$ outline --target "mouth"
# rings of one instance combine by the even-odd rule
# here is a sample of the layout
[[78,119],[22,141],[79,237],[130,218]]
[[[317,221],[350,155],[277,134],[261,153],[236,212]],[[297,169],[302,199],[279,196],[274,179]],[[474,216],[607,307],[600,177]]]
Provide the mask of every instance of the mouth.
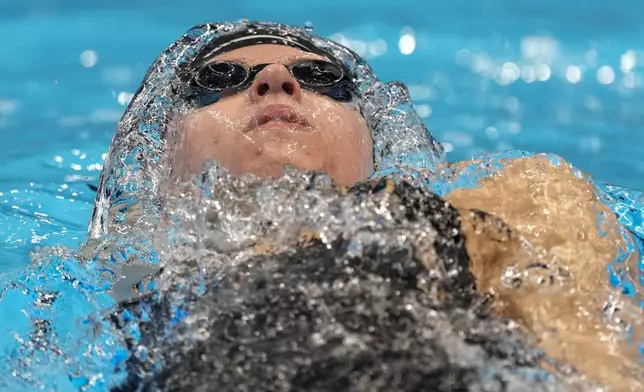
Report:
[[282,104],[275,104],[263,107],[259,109],[251,121],[251,129],[274,127],[303,128],[310,128],[310,124],[305,117],[298,113],[298,111],[288,105]]

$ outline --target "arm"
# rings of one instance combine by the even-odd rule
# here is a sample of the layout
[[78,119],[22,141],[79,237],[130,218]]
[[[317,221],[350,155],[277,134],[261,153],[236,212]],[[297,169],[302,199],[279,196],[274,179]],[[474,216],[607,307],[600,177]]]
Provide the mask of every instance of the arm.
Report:
[[[615,290],[609,283],[607,265],[616,261],[631,235],[620,226],[615,215],[597,196],[594,186],[565,162],[559,163],[544,155],[503,162],[502,169],[479,182],[480,188],[456,190],[444,197],[460,209],[472,273],[477,277],[477,290],[493,294],[497,312],[516,321],[520,327],[535,334],[541,346],[549,356],[570,363],[596,380],[623,390],[643,386],[636,380],[622,376],[622,368],[638,369],[638,351],[614,333],[603,318],[603,308]],[[640,255],[634,250],[625,261],[625,265],[637,263]]]

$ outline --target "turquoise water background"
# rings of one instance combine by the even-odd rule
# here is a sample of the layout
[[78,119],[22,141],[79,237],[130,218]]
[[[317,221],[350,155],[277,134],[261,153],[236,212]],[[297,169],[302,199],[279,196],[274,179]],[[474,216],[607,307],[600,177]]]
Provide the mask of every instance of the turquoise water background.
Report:
[[[3,275],[29,263],[29,253],[40,246],[61,245],[75,249],[84,238],[95,195],[86,184],[97,184],[103,160],[118,121],[148,67],[158,53],[193,25],[210,20],[250,19],[279,21],[300,26],[310,21],[318,34],[339,40],[365,56],[383,80],[400,80],[408,84],[417,109],[436,138],[445,144],[449,161],[467,159],[482,152],[521,150],[556,153],[602,182],[643,190],[644,94],[644,22],[640,21],[644,5],[641,1],[596,1],[546,0],[537,2],[521,0],[401,1],[268,1],[67,0],[0,0],[0,133],[4,136],[0,145],[0,282],[14,282],[14,286],[0,287],[0,337],[0,351],[9,355],[0,362],[0,371],[27,353],[14,350],[16,331],[25,338],[33,327],[30,318],[52,319],[64,352],[75,357],[74,366],[93,365],[92,372],[107,372],[126,355],[111,343],[109,331],[88,339],[87,330],[98,333],[87,314],[113,305],[103,280],[104,265],[95,260],[79,265],[76,259],[47,254],[34,269],[15,273],[16,279],[3,279]],[[45,350],[29,352],[35,379],[47,380],[61,390],[71,390],[94,381],[71,377],[64,361]],[[613,206],[626,227],[643,238],[644,220],[628,198],[644,200],[637,192],[628,192],[625,203]],[[636,282],[620,280],[609,265],[611,282],[633,297],[644,285],[641,271]],[[60,293],[52,308],[34,306],[44,293]],[[105,354],[83,358],[96,342]]]
[[29,263],[28,252],[41,245],[76,246],[83,240],[95,196],[85,183],[95,183],[117,122],[147,68],[160,51],[195,24],[209,20],[254,19],[301,25],[312,21],[316,33],[342,41],[367,57],[381,79],[407,82],[418,109],[433,134],[446,146],[449,160],[466,159],[482,151],[522,150],[557,153],[600,181],[644,189],[644,156],[642,152],[644,112],[643,95],[644,24],[641,20],[644,3],[636,1],[533,1],[517,0],[407,1],[248,1],[36,0],[0,0],[0,131],[4,137],[0,147],[0,272]]

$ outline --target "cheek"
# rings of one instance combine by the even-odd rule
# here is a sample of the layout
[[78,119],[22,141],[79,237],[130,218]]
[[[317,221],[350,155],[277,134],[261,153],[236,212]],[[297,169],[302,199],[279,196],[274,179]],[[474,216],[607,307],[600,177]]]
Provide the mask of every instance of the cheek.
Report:
[[343,107],[341,110],[337,110],[329,115],[325,123],[325,133],[330,140],[328,140],[340,150],[351,150],[355,155],[357,151],[366,152],[372,151],[372,144],[371,135],[366,125],[364,118],[356,111]]
[[181,173],[189,172],[194,173],[200,171],[205,159],[221,159],[230,148],[230,144],[234,142],[231,137],[230,128],[234,128],[236,122],[224,112],[215,108],[204,108],[185,117],[178,125],[177,131],[178,135],[174,138],[178,143],[175,147],[173,166]]
[[195,153],[202,151],[206,151],[211,148],[218,145],[222,137],[220,123],[208,113],[199,113],[186,119],[181,129],[183,142],[185,149]]
[[191,143],[198,149],[211,149],[214,147],[233,144],[240,134],[245,123],[243,113],[246,112],[240,99],[230,99],[199,110],[199,111],[191,115],[189,119],[185,122],[184,131]]
[[363,117],[354,109],[346,107],[335,102],[327,112],[320,112],[318,119],[320,143],[318,145],[322,147],[319,152],[324,162],[325,171],[335,174],[334,179],[345,184],[350,184],[365,178],[372,173],[374,168],[373,157],[373,144],[371,134]]
[[356,143],[361,152],[362,162],[363,166],[367,172],[372,173],[374,168],[373,142],[371,133],[366,124],[366,121],[361,116],[355,121],[355,126],[352,130],[356,140]]

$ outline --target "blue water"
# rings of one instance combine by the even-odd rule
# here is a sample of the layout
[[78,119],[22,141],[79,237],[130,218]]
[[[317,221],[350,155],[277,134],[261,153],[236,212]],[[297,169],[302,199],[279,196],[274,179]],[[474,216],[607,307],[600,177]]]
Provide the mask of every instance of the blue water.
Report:
[[[311,21],[317,34],[346,40],[357,52],[363,51],[382,80],[400,79],[411,87],[412,96],[429,129],[446,146],[449,161],[466,159],[483,151],[521,150],[556,153],[599,180],[633,189],[644,189],[643,131],[639,130],[644,119],[644,46],[641,42],[644,26],[640,20],[644,6],[641,1],[598,1],[544,0],[536,2],[522,0],[400,1],[329,1],[309,3],[291,0],[272,3],[260,0],[228,2],[194,0],[186,2],[151,0],[0,0],[0,132],[4,137],[0,152],[0,277],[30,263],[29,253],[40,246],[59,245],[75,249],[84,238],[95,195],[85,184],[97,184],[103,158],[128,99],[159,52],[195,24],[209,20],[248,19],[273,20],[299,25]],[[61,312],[66,305],[78,312],[108,305],[104,296],[90,294],[101,289],[81,284],[95,280],[89,270],[62,259],[42,266],[30,276],[40,278],[48,290],[61,290],[69,295],[50,312]],[[14,313],[0,315],[0,333],[8,330],[5,320],[12,316],[12,329],[21,329],[20,305],[34,299],[11,291],[2,301],[15,303]],[[636,232],[643,223],[624,206],[621,222]],[[68,284],[72,276],[81,282],[78,294]],[[67,333],[81,335],[70,322]],[[73,382],[61,374],[61,385]],[[410,36],[415,44],[411,51]]]
[[[262,1],[240,1],[218,6],[221,2],[198,0],[188,2],[128,0],[0,0],[0,12],[0,130],[4,137],[0,150],[0,225],[1,229],[0,272],[28,263],[28,252],[40,245],[76,246],[84,237],[94,195],[83,182],[96,182],[102,161],[129,93],[134,92],[147,67],[161,50],[197,22],[243,18],[272,20],[301,25],[311,20],[317,33],[327,36],[342,34],[358,49],[366,47],[370,61],[383,80],[399,79],[410,85],[413,96],[434,135],[447,145],[449,160],[467,159],[479,151],[522,150],[557,153],[599,180],[634,188],[644,188],[644,154],[640,153],[644,135],[639,129],[644,118],[642,68],[644,48],[640,41],[644,28],[639,19],[644,3],[633,1],[585,1],[583,6],[573,1],[492,0],[447,2],[439,1],[328,1],[306,4],[294,0],[280,1],[278,6]],[[517,66],[527,77],[501,86],[495,80],[503,63],[511,81]],[[410,28],[416,44],[411,54],[401,54],[398,40]],[[609,85],[598,82],[598,68],[610,66],[615,78]],[[580,82],[571,84],[565,76],[569,66],[574,79],[576,69],[582,69]],[[525,82],[535,75],[547,76],[542,64],[549,66],[550,74],[546,81]],[[626,60],[628,74],[621,71],[621,56],[633,50]],[[604,82],[612,74],[604,68]]]
[[[425,122],[439,140],[446,143],[449,160],[467,159],[477,152],[515,149],[557,153],[599,180],[634,188],[644,188],[644,154],[640,153],[644,135],[639,128],[644,119],[642,67],[644,52],[640,39],[644,26],[639,19],[644,3],[633,1],[585,1],[583,7],[572,1],[499,0],[446,2],[440,1],[329,1],[306,4],[293,0],[279,2],[279,7],[263,1],[240,1],[218,6],[219,2],[198,0],[188,2],[127,0],[1,0],[0,11],[0,128],[5,140],[0,147],[0,225],[3,239],[0,251],[0,271],[29,263],[27,253],[38,245],[77,245],[84,237],[94,195],[83,182],[96,182],[102,161],[128,96],[135,90],[149,64],[161,50],[191,26],[202,21],[246,18],[281,21],[301,25],[311,20],[317,33],[327,36],[342,34],[357,48],[366,46],[372,65],[383,80],[399,79],[410,85],[413,98],[427,116]],[[551,68],[548,80],[527,83],[524,78],[502,86],[494,80],[504,62],[511,81],[515,63],[528,79],[544,64]],[[401,54],[398,40],[410,28],[417,44],[411,54]],[[641,58],[627,75],[620,69],[622,56],[630,50]],[[597,70],[605,65],[614,70],[614,81],[608,85],[598,82]],[[572,84],[565,78],[569,66],[584,67],[580,82]]]

